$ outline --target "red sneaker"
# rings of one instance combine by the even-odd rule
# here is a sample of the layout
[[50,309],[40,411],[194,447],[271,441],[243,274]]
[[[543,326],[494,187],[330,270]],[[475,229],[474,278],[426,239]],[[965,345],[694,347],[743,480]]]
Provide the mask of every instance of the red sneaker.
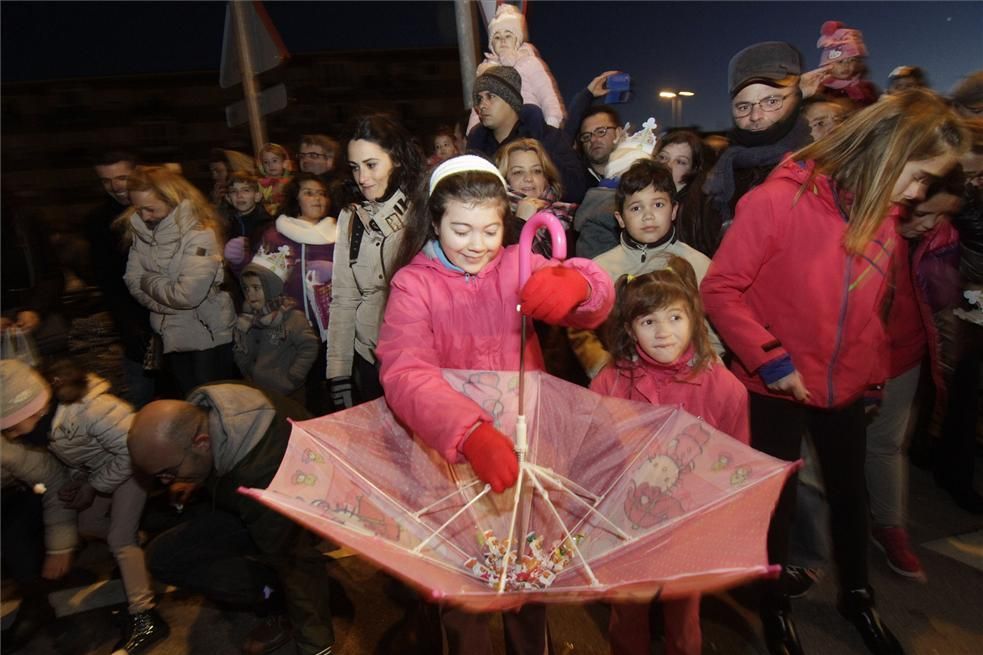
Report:
[[894,571],[903,576],[923,582],[928,581],[919,559],[911,549],[907,532],[904,528],[896,527],[885,527],[872,529],[872,538],[875,545],[886,554],[887,564]]

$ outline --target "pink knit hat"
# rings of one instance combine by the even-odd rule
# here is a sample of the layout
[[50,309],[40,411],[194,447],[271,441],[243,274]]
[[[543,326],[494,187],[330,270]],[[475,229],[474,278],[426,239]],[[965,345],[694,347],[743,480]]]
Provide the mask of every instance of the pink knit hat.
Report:
[[50,399],[51,391],[47,381],[31,367],[17,360],[0,360],[0,429],[5,430],[32,416],[45,407]]
[[853,57],[866,57],[868,53],[864,43],[862,33],[858,30],[847,27],[839,21],[826,21],[821,28],[821,35],[817,43],[817,47],[822,48],[820,59],[820,67],[838,61]]

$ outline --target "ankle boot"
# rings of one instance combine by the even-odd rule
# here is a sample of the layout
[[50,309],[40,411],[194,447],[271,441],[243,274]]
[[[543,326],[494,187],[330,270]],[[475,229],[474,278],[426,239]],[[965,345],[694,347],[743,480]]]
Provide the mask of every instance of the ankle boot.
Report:
[[868,650],[876,655],[904,655],[904,651],[895,637],[883,622],[874,606],[873,591],[869,588],[851,590],[841,594],[838,609],[841,614],[854,625],[861,635]]
[[762,607],[760,613],[766,644],[770,655],[804,655],[789,609],[781,609],[774,607]]

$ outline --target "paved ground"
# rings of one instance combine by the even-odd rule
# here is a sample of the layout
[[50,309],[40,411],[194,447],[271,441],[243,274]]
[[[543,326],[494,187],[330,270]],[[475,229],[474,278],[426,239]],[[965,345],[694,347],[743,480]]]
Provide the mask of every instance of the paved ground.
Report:
[[[900,578],[887,568],[878,550],[871,549],[871,574],[882,613],[910,654],[951,655],[983,653],[983,517],[974,517],[959,510],[936,488],[929,475],[917,469],[912,471],[911,535],[930,579],[926,585]],[[406,595],[385,576],[354,556],[328,564],[355,609],[341,608],[335,622],[337,640],[335,652],[349,655],[432,652],[432,648],[418,647],[418,620],[407,609]],[[58,609],[76,612],[60,618],[21,652],[31,655],[108,655],[118,635],[113,612],[119,610],[122,597],[118,582],[110,579],[111,565],[103,545],[91,544],[82,555],[70,589],[52,596]],[[221,609],[196,596],[170,590],[163,594],[159,610],[173,628],[170,638],[150,651],[151,655],[234,655],[255,620],[251,615]],[[759,637],[752,590],[742,589],[703,600],[704,652],[747,655],[767,652]],[[827,655],[859,655],[866,652],[860,639],[835,611],[835,585],[825,578],[806,598],[794,601],[794,613],[808,653]],[[600,605],[550,607],[549,614],[555,649],[561,655],[606,654],[607,609]],[[292,644],[278,650],[277,655],[293,654]],[[978,488],[983,488],[983,474],[979,475]],[[664,652],[659,643],[652,652]],[[983,460],[976,469],[983,472]],[[505,653],[501,642],[497,652]],[[97,609],[77,610],[98,605]],[[937,550],[956,555],[956,559]]]

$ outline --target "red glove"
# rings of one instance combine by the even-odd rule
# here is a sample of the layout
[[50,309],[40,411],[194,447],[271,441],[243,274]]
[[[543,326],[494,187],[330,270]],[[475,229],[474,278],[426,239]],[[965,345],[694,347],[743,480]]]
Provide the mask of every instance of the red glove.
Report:
[[533,273],[521,291],[520,300],[523,313],[533,318],[538,319],[550,324],[557,324],[574,309],[589,297],[589,285],[585,277],[579,272],[571,268],[560,266],[549,266],[541,269]]
[[492,489],[495,493],[500,493],[514,485],[518,475],[518,461],[511,440],[487,422],[481,422],[464,442],[461,448],[463,455],[470,463],[479,479],[491,485]]

